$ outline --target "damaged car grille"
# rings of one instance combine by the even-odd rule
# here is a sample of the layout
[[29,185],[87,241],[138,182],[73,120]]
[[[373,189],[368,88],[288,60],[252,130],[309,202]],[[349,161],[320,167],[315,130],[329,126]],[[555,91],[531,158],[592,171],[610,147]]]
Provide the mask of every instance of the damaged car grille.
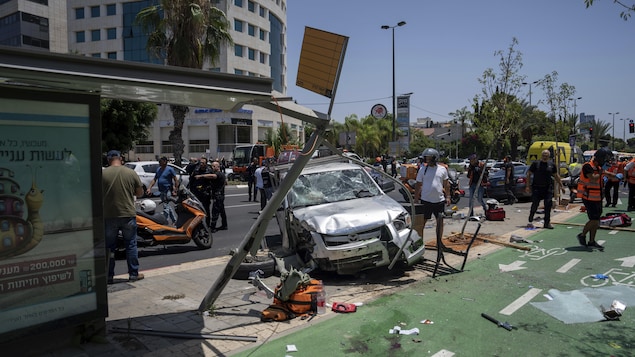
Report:
[[381,227],[373,229],[362,232],[358,232],[350,234],[340,235],[331,235],[323,234],[322,237],[326,246],[331,247],[343,245],[345,244],[361,242],[374,239],[379,239],[383,241],[390,241],[391,239],[385,227]]

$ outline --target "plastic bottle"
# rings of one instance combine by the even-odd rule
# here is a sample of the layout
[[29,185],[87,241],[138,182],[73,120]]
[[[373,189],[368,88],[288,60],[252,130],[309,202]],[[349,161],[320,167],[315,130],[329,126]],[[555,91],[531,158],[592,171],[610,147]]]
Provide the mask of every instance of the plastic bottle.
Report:
[[324,314],[326,311],[326,305],[325,307],[326,299],[326,293],[324,289],[324,287],[321,281],[320,282],[320,286],[321,288],[317,294],[316,300],[317,306],[317,314]]

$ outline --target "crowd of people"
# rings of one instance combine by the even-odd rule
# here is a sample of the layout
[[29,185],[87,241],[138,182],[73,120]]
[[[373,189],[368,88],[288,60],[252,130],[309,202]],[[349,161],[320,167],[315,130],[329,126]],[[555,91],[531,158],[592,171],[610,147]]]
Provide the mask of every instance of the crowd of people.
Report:
[[[143,280],[143,274],[139,274],[139,263],[136,242],[136,230],[134,197],[143,195],[142,185],[137,174],[123,166],[123,160],[119,151],[111,150],[107,155],[109,167],[104,169],[102,183],[105,206],[104,210],[106,243],[110,251],[108,270],[108,283],[113,282],[117,233],[122,232],[126,251],[129,281]],[[577,189],[577,197],[582,199],[589,220],[577,236],[580,245],[591,248],[604,249],[595,240],[600,221],[604,201],[604,207],[615,207],[618,201],[620,184],[628,188],[627,212],[635,211],[635,158],[618,160],[609,149],[600,148],[589,161],[583,164]],[[207,223],[212,231],[227,230],[229,226],[224,204],[227,179],[225,172],[226,163],[224,159],[209,163],[206,156],[191,159],[185,170],[190,176],[189,189],[202,202],[207,218]],[[450,205],[450,190],[447,165],[441,164],[439,152],[428,147],[420,156],[416,174],[415,201],[423,206],[424,223],[434,216],[438,223],[442,223],[445,207]],[[527,172],[526,191],[532,196],[527,228],[534,229],[533,221],[539,205],[543,202],[544,212],[543,228],[553,229],[550,218],[553,205],[554,190],[558,186],[564,195],[565,188],[549,150],[543,150],[540,159],[531,163]],[[167,165],[168,158],[160,157],[157,171],[145,194],[150,194],[153,186],[157,183],[164,209],[163,213],[168,222],[175,224],[177,217],[170,205],[179,188],[179,179],[174,169]],[[258,158],[253,158],[245,173],[248,189],[248,201],[259,202],[262,211],[273,194],[273,186],[269,172],[268,159],[259,164]],[[466,171],[469,185],[469,216],[474,216],[474,206],[477,202],[485,212],[489,209],[484,197],[489,171],[483,160],[472,154]],[[506,204],[513,205],[517,200],[514,194],[514,167],[510,155],[504,157]],[[398,169],[400,165],[395,157],[383,156],[376,158],[375,165],[394,177],[399,175]],[[437,234],[443,235],[442,224],[438,224]]]

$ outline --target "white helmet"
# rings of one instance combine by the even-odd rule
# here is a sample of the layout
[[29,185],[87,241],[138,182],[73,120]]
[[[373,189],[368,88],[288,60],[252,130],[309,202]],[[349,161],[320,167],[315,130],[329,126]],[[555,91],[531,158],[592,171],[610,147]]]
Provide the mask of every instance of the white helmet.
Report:
[[140,204],[140,209],[144,212],[150,214],[154,213],[154,212],[156,208],[156,203],[152,200],[148,199],[144,199]]

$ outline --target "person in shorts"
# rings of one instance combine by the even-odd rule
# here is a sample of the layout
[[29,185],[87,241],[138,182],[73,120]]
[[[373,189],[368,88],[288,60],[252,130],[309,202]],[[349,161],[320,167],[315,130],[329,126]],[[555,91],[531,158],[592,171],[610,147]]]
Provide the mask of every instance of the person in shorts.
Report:
[[[424,163],[420,168],[417,174],[415,188],[415,198],[419,199],[422,205],[423,213],[423,227],[426,223],[434,214],[436,220],[437,232],[437,238],[440,239],[443,234],[443,218],[445,207],[450,205],[451,201],[451,196],[448,172],[444,166],[438,164],[439,154],[437,150],[429,148],[423,151],[422,155]],[[423,237],[423,230],[420,235]]]
[[[612,156],[612,152],[606,148],[601,148],[595,152],[591,160],[583,165],[577,189],[577,197],[582,199],[587,213],[588,220],[584,227],[582,232],[577,235],[578,243],[585,247],[596,248],[602,250],[603,246],[600,245],[595,241],[596,233],[600,226],[600,218],[602,214],[602,209],[603,177],[605,173],[603,167],[606,161]],[[586,234],[589,233],[589,242],[586,241]]]

